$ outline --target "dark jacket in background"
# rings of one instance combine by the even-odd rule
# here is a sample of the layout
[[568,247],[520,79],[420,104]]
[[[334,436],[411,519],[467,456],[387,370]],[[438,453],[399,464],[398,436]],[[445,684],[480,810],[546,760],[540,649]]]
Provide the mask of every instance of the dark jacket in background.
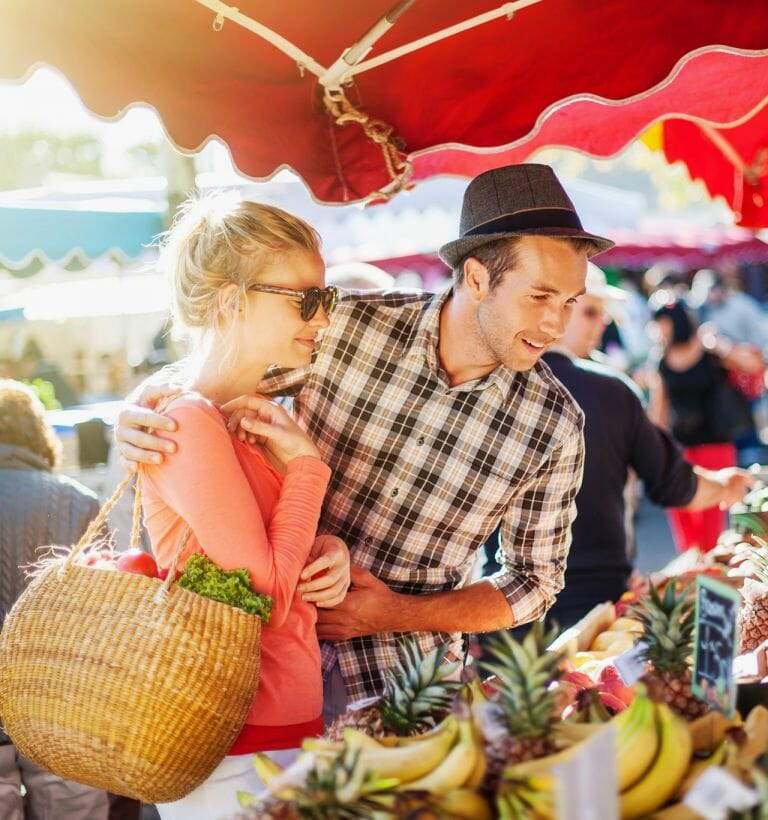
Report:
[[77,482],[65,476],[51,472],[46,463],[29,449],[0,443],[0,626],[6,614],[27,584],[24,567],[36,562],[40,556],[39,547],[51,545],[70,545],[76,543],[98,511],[99,505],[96,495]]
[[698,483],[691,466],[684,460],[680,449],[669,434],[652,423],[646,413],[636,386],[622,374],[609,367],[584,359],[574,359],[553,350],[543,357],[558,380],[567,388],[584,412],[585,465],[582,486],[576,498],[577,516],[572,528],[573,538],[568,558],[564,587],[548,615],[564,625],[573,623],[597,603],[618,598],[626,589],[632,565],[627,553],[624,489],[630,466],[638,475],[651,502],[663,507],[685,506],[693,498]]

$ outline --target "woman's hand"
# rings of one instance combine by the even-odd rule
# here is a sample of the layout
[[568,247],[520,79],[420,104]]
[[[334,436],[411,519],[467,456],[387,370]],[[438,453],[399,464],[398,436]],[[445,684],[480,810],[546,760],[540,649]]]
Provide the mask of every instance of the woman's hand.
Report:
[[284,466],[296,457],[307,456],[320,458],[319,450],[307,435],[281,406],[269,399],[259,396],[245,395],[222,405],[221,410],[230,417],[228,421],[228,429],[232,432],[238,431],[238,425],[245,433],[240,437],[243,441],[246,436],[251,443],[258,443],[266,449],[278,463]]
[[304,601],[315,603],[317,607],[328,608],[336,606],[344,599],[350,584],[350,561],[348,549],[341,539],[332,535],[321,535],[316,538],[306,566],[302,572],[298,590]]
[[177,447],[174,443],[146,431],[157,430],[173,432],[176,428],[176,422],[172,419],[151,411],[164,399],[169,398],[180,392],[180,386],[171,384],[145,386],[140,393],[136,404],[127,406],[119,413],[117,423],[114,428],[114,437],[120,452],[123,467],[130,472],[136,471],[139,463],[157,464],[163,460],[163,453],[173,453]]

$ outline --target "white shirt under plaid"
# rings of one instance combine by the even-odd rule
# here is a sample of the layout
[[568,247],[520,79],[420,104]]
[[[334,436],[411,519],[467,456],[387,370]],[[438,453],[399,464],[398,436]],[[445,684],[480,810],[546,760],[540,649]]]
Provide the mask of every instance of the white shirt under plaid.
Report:
[[[440,294],[389,292],[345,292],[309,368],[272,373],[259,388],[270,395],[294,396],[294,414],[317,445],[333,473],[318,531],[338,535],[347,542],[354,564],[367,569],[399,593],[420,594],[447,591],[464,585],[470,576],[476,551],[501,522],[502,569],[489,580],[506,596],[518,624],[541,618],[561,588],[583,465],[582,414],[572,398],[542,362],[526,373],[500,366],[482,378],[452,388],[440,366],[437,351],[440,310],[451,291]],[[383,685],[382,671],[395,665],[398,634],[380,633],[322,646],[325,672],[338,659],[349,699],[380,693]],[[461,634],[416,633],[424,651],[450,640],[449,659],[461,659]]]

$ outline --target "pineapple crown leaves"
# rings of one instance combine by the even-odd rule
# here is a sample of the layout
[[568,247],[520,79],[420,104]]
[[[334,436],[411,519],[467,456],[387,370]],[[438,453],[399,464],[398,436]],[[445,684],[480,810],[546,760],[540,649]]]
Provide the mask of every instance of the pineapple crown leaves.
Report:
[[695,621],[695,603],[693,597],[689,596],[690,585],[678,592],[676,583],[669,581],[662,596],[656,586],[651,586],[649,596],[631,607],[630,614],[644,625],[644,634],[642,640],[645,645],[641,658],[650,662],[657,671],[664,672],[682,673],[687,669],[693,648]]
[[392,779],[383,779],[367,771],[359,750],[345,749],[329,761],[318,762],[308,773],[305,785],[292,794],[292,802],[298,816],[310,820],[351,820],[355,818],[370,818],[387,809],[393,803],[396,796],[394,789],[399,781]]
[[449,648],[448,644],[432,649],[428,654],[424,655],[415,636],[410,636],[402,640],[398,648],[400,657],[394,667],[387,671],[385,678],[385,689],[378,706],[385,726],[399,735],[409,735],[436,725],[448,711],[455,696],[461,688],[460,681],[445,680],[459,668],[458,662],[443,664]]
[[556,695],[549,688],[550,684],[560,678],[563,673],[559,666],[563,659],[563,652],[548,652],[546,648],[554,639],[558,631],[556,627],[546,633],[543,623],[537,621],[531,628],[521,644],[504,630],[489,642],[491,650],[496,657],[496,662],[485,662],[481,664],[484,669],[497,677],[497,700],[503,711],[506,724],[510,732],[528,737],[546,737],[557,717],[555,711]]
[[751,546],[748,551],[749,561],[752,563],[753,573],[761,583],[768,585],[768,542],[754,535],[755,546]]

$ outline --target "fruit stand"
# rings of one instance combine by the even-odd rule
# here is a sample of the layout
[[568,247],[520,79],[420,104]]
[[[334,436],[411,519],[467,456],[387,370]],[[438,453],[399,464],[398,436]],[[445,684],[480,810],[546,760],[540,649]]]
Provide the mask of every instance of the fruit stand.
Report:
[[[262,795],[240,794],[245,818],[293,817],[526,818],[763,818],[768,801],[768,686],[766,599],[768,583],[768,489],[751,491],[742,507],[732,510],[732,526],[712,553],[687,552],[617,602],[598,605],[576,625],[557,636],[537,623],[520,643],[504,632],[492,639],[491,657],[476,664],[461,684],[439,650],[422,657],[415,643],[404,642],[399,666],[390,673],[383,697],[352,706],[319,738],[308,738],[295,765],[283,771],[265,756],[255,756],[255,766],[267,789]],[[729,621],[733,632],[737,609],[740,652],[732,661],[735,710],[717,708],[694,678],[700,623],[698,577],[717,580],[712,589],[744,592]]]

